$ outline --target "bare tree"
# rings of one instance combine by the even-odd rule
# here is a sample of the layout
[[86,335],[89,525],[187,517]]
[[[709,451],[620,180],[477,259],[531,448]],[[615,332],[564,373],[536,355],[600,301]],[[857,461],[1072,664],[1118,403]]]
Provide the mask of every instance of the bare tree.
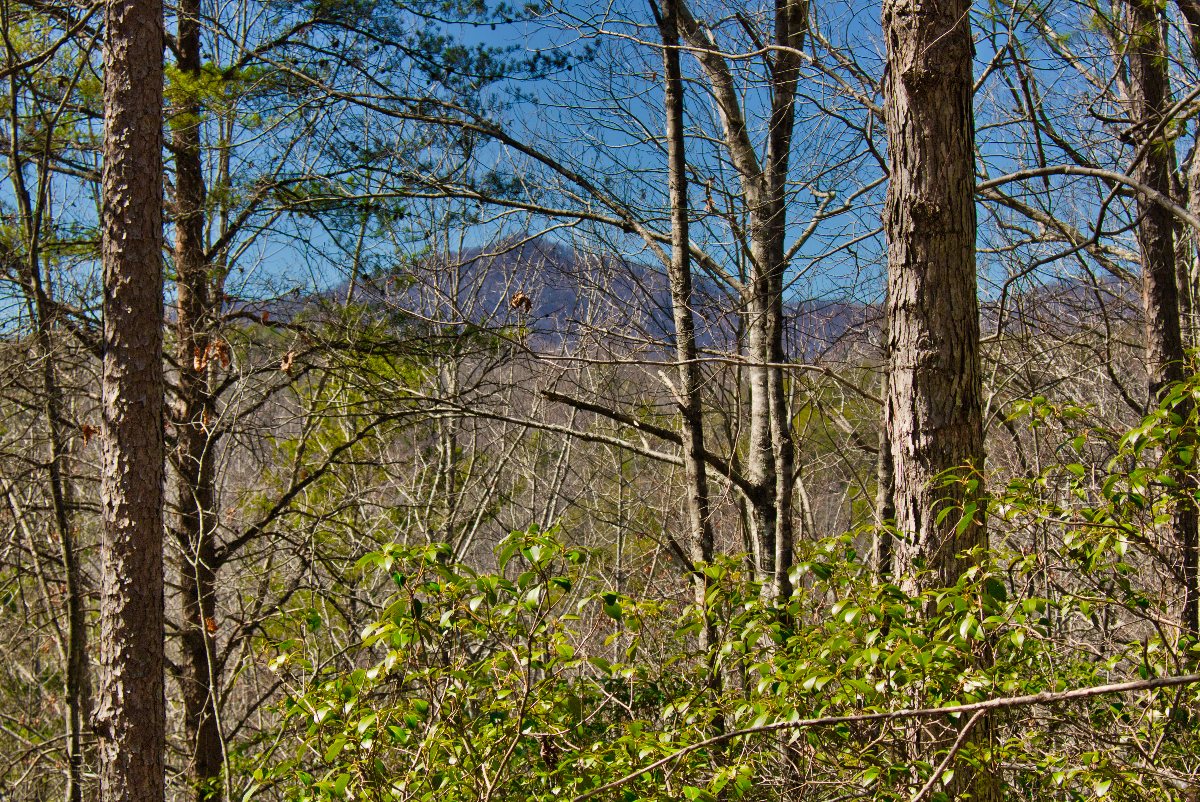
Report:
[[765,152],[761,158],[752,142],[746,116],[727,59],[709,33],[682,3],[679,16],[682,33],[698,60],[713,93],[720,116],[726,150],[740,181],[749,220],[750,274],[745,293],[748,372],[750,387],[750,430],[746,472],[751,491],[748,498],[755,535],[756,559],[773,598],[783,598],[790,594],[788,572],[792,563],[794,470],[795,457],[782,364],[787,360],[784,348],[783,289],[787,263],[787,189],[801,51],[808,28],[808,4],[803,0],[777,0],[774,10],[769,117]]
[[[5,255],[6,260],[19,265],[18,272],[34,332],[34,343],[40,375],[39,393],[48,453],[45,462],[54,531],[65,583],[66,629],[61,635],[59,647],[66,665],[65,735],[67,764],[65,794],[67,802],[82,800],[84,781],[83,727],[90,707],[90,683],[87,653],[88,638],[84,582],[79,553],[77,505],[72,477],[66,402],[60,374],[63,354],[56,341],[63,328],[64,311],[57,301],[43,248],[54,213],[50,198],[55,175],[55,137],[45,136],[36,148],[27,143],[26,125],[53,127],[64,123],[81,66],[74,64],[69,74],[59,76],[61,95],[51,103],[31,103],[23,120],[22,83],[32,77],[20,70],[21,55],[13,44],[18,32],[12,29],[13,20],[6,14],[0,19],[8,87],[8,159],[10,164],[11,194],[17,205],[21,247]],[[81,62],[90,50],[85,44]]]
[[[692,547],[692,559],[696,564],[713,561],[714,538],[710,515],[708,483],[704,458],[704,425],[694,316],[690,251],[687,159],[684,132],[684,85],[681,66],[677,0],[665,0],[661,12],[654,8],[663,43],[665,126],[668,165],[671,236],[671,254],[668,268],[677,366],[675,392],[681,413],[681,455],[684,463],[686,504]],[[694,577],[698,606],[704,611],[708,587],[705,574],[699,570]],[[705,643],[715,642],[715,622],[706,614]]]

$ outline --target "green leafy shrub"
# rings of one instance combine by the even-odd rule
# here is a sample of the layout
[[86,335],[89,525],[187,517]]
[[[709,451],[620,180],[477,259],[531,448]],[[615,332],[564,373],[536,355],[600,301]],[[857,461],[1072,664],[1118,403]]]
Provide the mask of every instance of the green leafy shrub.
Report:
[[[1196,414],[1176,415],[1184,394],[1200,392],[1195,381],[1178,389],[1139,428],[1117,435],[1088,427],[1087,410],[1036,400],[1019,412],[1064,432],[1063,459],[994,492],[987,509],[997,546],[953,586],[910,594],[871,572],[855,546],[875,533],[860,531],[802,545],[792,575],[795,592],[784,605],[769,605],[738,559],[701,566],[712,586],[703,607],[620,594],[588,572],[596,557],[568,545],[558,530],[514,532],[499,545],[494,574],[451,562],[444,547],[386,547],[359,560],[364,582],[388,574],[396,589],[381,617],[362,632],[351,671],[317,671],[318,681],[289,698],[285,715],[296,750],[257,775],[258,785],[297,799],[432,800],[439,802],[521,800],[945,799],[944,783],[965,766],[997,775],[1009,800],[1184,800],[1197,783],[1197,687],[1149,688],[1046,704],[1023,703],[990,712],[975,737],[950,746],[968,713],[901,713],[1183,673],[1194,663],[1194,646],[1172,622],[1171,596],[1152,586],[1154,561],[1171,559],[1154,533],[1177,504],[1195,503],[1195,493],[1174,479],[1190,462]],[[719,640],[700,649],[705,616],[719,620]],[[1089,448],[1106,454],[1100,467],[1083,458]]]

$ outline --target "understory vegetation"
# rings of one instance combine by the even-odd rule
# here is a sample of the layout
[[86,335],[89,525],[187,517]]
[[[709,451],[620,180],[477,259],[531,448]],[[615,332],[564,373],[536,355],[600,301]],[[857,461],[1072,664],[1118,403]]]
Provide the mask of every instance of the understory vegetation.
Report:
[[[1003,783],[1005,798],[1034,800],[1187,799],[1196,768],[1200,688],[1188,674],[1200,656],[1200,644],[1178,632],[1171,607],[1147,579],[1174,566],[1146,535],[1196,496],[1172,478],[1192,463],[1196,413],[1178,414],[1184,398],[1200,396],[1200,380],[1173,387],[1158,410],[1125,433],[1098,427],[1087,407],[1033,399],[1011,413],[1020,429],[1039,429],[1053,443],[1057,461],[993,489],[982,504],[940,512],[953,519],[984,517],[1006,545],[982,555],[957,584],[910,594],[872,568],[871,544],[884,533],[865,527],[805,543],[792,570],[793,595],[779,603],[763,601],[763,589],[736,555],[697,567],[711,580],[703,605],[664,595],[634,574],[620,593],[604,578],[612,553],[570,546],[570,534],[556,527],[513,532],[498,544],[489,571],[455,561],[447,545],[386,545],[357,560],[354,584],[383,600],[376,616],[331,666],[319,618],[304,635],[281,644],[270,670],[294,678],[279,711],[283,735],[266,755],[248,762],[255,792],[278,787],[296,799],[689,799],[947,799],[934,785],[968,766],[992,773]],[[927,747],[939,730],[967,731],[986,728],[987,738]],[[717,621],[715,642],[702,643],[707,620]],[[983,476],[958,473],[945,482],[980,482]]]

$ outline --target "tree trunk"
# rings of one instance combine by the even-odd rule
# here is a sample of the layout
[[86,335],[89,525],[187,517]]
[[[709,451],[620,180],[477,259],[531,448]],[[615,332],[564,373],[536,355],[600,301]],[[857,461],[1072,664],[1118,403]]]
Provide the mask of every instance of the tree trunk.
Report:
[[893,570],[915,590],[911,575],[920,564],[932,571],[934,584],[953,585],[971,563],[961,552],[986,544],[985,528],[977,524],[959,525],[958,515],[936,520],[943,503],[963,505],[972,497],[959,482],[944,487],[938,479],[947,469],[983,467],[978,305],[976,296],[974,174],[971,59],[973,51],[966,3],[957,0],[917,4],[911,0],[892,0],[883,7],[888,53],[886,107],[891,175],[885,211],[889,270],[887,309],[889,369],[884,415],[892,464],[893,510],[900,539],[895,549]]
[[[1183,320],[1182,337],[1186,348],[1200,348],[1200,315],[1197,308],[1200,303],[1200,230],[1185,225],[1187,245],[1184,250],[1185,255],[1181,258],[1184,280],[1178,286],[1179,292],[1189,298],[1189,313],[1181,316]],[[1187,209],[1195,216],[1200,216],[1200,150],[1193,145],[1194,149],[1187,175]]]
[[[935,586],[953,585],[976,558],[969,551],[987,544],[986,530],[968,506],[978,497],[978,483],[940,481],[945,470],[981,470],[984,459],[975,249],[976,234],[972,63],[973,49],[967,0],[886,0],[882,10],[886,43],[885,114],[889,146],[890,180],[884,214],[889,270],[887,308],[889,370],[883,422],[891,459],[892,501],[898,538],[894,545],[893,571],[897,581],[913,594],[930,582]],[[960,761],[947,793],[981,802],[1000,799],[998,783],[986,770],[978,771]],[[956,735],[949,726],[930,726],[912,746],[922,759],[932,759],[932,750],[948,748]],[[963,514],[938,515],[946,506],[966,508]],[[979,743],[989,736],[983,723],[972,739]]]
[[[219,680],[215,650],[215,544],[217,516],[215,482],[216,406],[208,378],[222,358],[222,343],[212,337],[221,295],[206,257],[204,236],[206,192],[201,163],[201,116],[204,110],[199,98],[189,93],[174,111],[171,146],[175,167],[175,256],[177,299],[178,414],[174,417],[177,440],[174,458],[176,472],[175,493],[178,509],[177,537],[180,549],[179,572],[181,591],[181,681],[185,731],[190,749],[187,773],[198,800],[219,800],[223,755],[217,706]],[[181,73],[198,80],[201,71],[199,0],[182,0],[178,9],[176,61]]]
[[[875,535],[874,550],[874,571],[877,579],[882,582],[889,576],[892,569],[894,542],[893,529],[895,521],[893,463],[891,451],[891,443],[886,430],[879,436],[876,469],[876,479],[877,483],[875,505],[877,530]],[[889,384],[886,369],[881,381],[881,398],[886,398]]]
[[106,7],[104,66],[104,156],[102,182],[101,246],[104,275],[104,349],[102,379],[102,469],[101,498],[103,530],[101,563],[100,678],[96,724],[101,799],[105,802],[160,802],[164,795],[164,749],[162,503],[163,499],[162,246],[162,81],[163,18],[160,0],[111,0]]
[[[1200,264],[1200,231],[1184,224],[1186,235],[1177,246],[1183,253],[1177,255],[1180,267],[1176,271],[1178,292],[1181,300],[1181,337],[1185,350],[1200,347]],[[1182,190],[1186,195],[1186,207],[1193,216],[1200,216],[1200,149],[1198,140],[1193,143],[1190,161]],[[1193,64],[1200,66],[1200,0],[1177,0],[1177,4],[1185,21]]]
[[794,561],[794,529],[792,512],[795,486],[795,446],[792,434],[788,384],[788,377],[783,366],[787,361],[785,346],[784,284],[787,265],[786,253],[787,191],[801,50],[808,30],[808,0],[776,0],[774,40],[779,47],[772,66],[771,110],[765,169],[765,208],[759,211],[760,220],[753,226],[763,233],[759,268],[766,274],[768,291],[765,301],[766,312],[769,409],[772,455],[775,467],[774,498],[777,514],[772,592],[776,600],[784,601],[791,596],[790,570]]
[[698,60],[714,95],[724,134],[724,145],[741,182],[749,217],[750,274],[745,293],[745,321],[750,399],[746,477],[752,488],[747,497],[753,531],[756,568],[768,597],[780,601],[791,594],[788,576],[793,560],[793,528],[794,450],[785,371],[783,288],[786,266],[786,195],[800,54],[809,19],[807,0],[776,0],[773,42],[780,48],[770,56],[772,73],[770,128],[765,157],[760,160],[747,129],[745,113],[727,60],[681,1],[679,8],[680,31]]
[[[693,563],[702,567],[712,562],[714,555],[714,537],[710,519],[709,494],[706,470],[702,404],[692,299],[687,168],[684,132],[684,87],[681,66],[677,0],[664,0],[659,26],[664,48],[664,92],[671,229],[671,255],[669,269],[677,368],[677,400],[681,414],[681,449],[684,467],[686,507]],[[697,607],[704,616],[702,651],[710,649],[718,640],[715,620],[708,610],[707,597],[710,585],[708,576],[701,570],[693,576]],[[709,680],[711,690],[720,691],[720,677],[714,665],[710,665]]]
[[49,301],[37,262],[37,249],[30,251],[35,297],[36,338],[42,366],[43,413],[47,422],[49,453],[48,468],[52,507],[60,557],[64,568],[67,626],[65,641],[66,681],[66,703],[65,730],[68,767],[64,797],[67,802],[81,802],[83,783],[83,726],[90,702],[90,683],[87,653],[87,628],[83,578],[75,539],[74,522],[75,505],[69,473],[66,433],[64,429],[63,400],[55,363],[53,344],[53,321],[48,312]]
[[[1139,195],[1137,237],[1142,255],[1142,293],[1150,405],[1155,405],[1171,384],[1184,380],[1185,357],[1180,316],[1180,290],[1177,284],[1176,220],[1170,210]],[[1166,49],[1157,5],[1143,0],[1127,0],[1131,40],[1127,48],[1129,55],[1129,111],[1142,157],[1133,171],[1135,179],[1168,197],[1173,195],[1171,149],[1164,130],[1151,138],[1167,110],[1169,100]],[[1191,499],[1181,497],[1172,517],[1171,532],[1183,555],[1181,578],[1184,594],[1180,623],[1185,633],[1196,635],[1200,602],[1197,584],[1197,511]],[[1189,487],[1194,483],[1187,471],[1179,472],[1180,487]],[[1186,418],[1190,409],[1178,409]]]

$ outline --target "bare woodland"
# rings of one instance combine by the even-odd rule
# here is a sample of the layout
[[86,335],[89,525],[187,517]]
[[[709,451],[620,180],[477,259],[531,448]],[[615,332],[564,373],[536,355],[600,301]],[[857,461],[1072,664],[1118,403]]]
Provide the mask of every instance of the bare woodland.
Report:
[[1200,344],[1200,7],[1194,0],[969,4],[961,0],[567,3],[117,0],[93,4],[0,1],[0,161],[0,798],[17,800],[546,799],[1195,800],[1200,792],[1200,539],[1196,349]]

